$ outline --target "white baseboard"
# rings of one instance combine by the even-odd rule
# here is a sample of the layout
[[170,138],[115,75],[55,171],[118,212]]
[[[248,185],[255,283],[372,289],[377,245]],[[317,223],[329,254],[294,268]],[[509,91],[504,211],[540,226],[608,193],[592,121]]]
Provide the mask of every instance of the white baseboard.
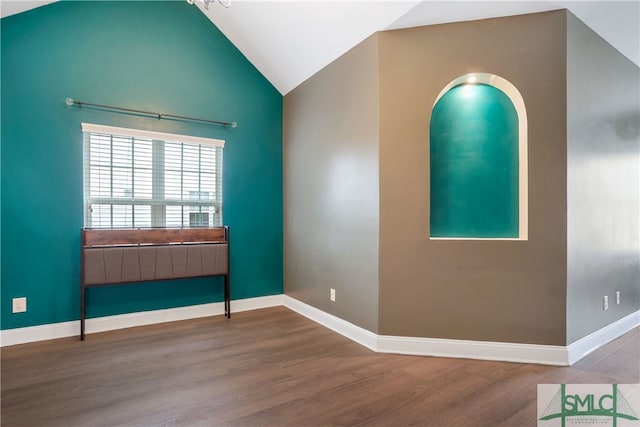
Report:
[[232,313],[247,311],[278,306],[283,306],[283,294],[282,294],[268,296],[258,297],[244,299],[234,300],[231,301],[231,305]]
[[568,352],[568,360],[569,364],[573,364],[597,349],[619,337],[636,327],[640,326],[640,311],[636,311],[619,320],[604,327],[574,342],[567,346]]
[[72,321],[28,327],[26,327],[4,330],[0,331],[0,346],[2,347],[39,341],[62,338],[75,335],[79,335],[79,321]]
[[286,295],[283,298],[284,306],[376,352],[429,356],[477,359],[564,366],[572,365],[596,349],[621,336],[635,327],[640,326],[640,311],[631,314],[567,346],[478,341],[378,335]]
[[288,308],[376,352],[414,355],[493,360],[554,365],[567,365],[567,358],[566,347],[560,346],[474,341],[378,335],[300,301],[285,295],[283,304]]
[[377,351],[377,342],[378,336],[374,333],[328,313],[288,296],[283,295],[283,305],[291,310],[296,312],[362,345],[374,351]]
[[[182,307],[148,311],[86,319],[86,333],[88,334],[132,327],[218,315],[224,315],[224,302],[219,302]],[[76,336],[80,335],[80,321],[72,321],[29,327],[4,330],[0,331],[0,347],[46,340]],[[277,295],[236,300],[231,301],[232,314],[239,312],[283,305],[282,300],[283,295]]]
[[567,366],[567,354],[565,346],[479,341],[424,338],[392,336],[378,336],[378,352],[441,357],[464,358],[483,360],[491,360],[524,363],[530,363]]
[[[503,361],[552,365],[572,365],[593,351],[640,325],[640,311],[631,314],[567,346],[562,346],[425,338],[378,335],[351,323],[286,295],[277,295],[236,300],[231,301],[233,313],[277,306],[284,306],[318,323],[375,352],[416,355]],[[87,319],[86,328],[87,334],[131,327],[224,314],[224,304],[221,302],[183,307],[118,315]],[[79,335],[79,320],[59,323],[0,331],[0,347]]]

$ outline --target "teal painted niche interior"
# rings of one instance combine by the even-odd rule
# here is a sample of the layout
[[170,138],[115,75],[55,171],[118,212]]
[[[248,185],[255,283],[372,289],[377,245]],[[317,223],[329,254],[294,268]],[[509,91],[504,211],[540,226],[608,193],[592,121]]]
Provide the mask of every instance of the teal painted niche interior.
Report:
[[[2,223],[1,246],[1,328],[7,329],[79,320],[80,232],[83,222],[82,122],[226,140],[223,169],[224,223],[231,228],[231,298],[237,299],[279,294],[283,292],[282,171],[282,96],[198,9],[184,1],[61,1],[1,19],[1,211]],[[200,278],[88,289],[87,315],[94,317],[223,301],[222,281],[218,278]],[[238,123],[236,129],[118,114],[88,108],[66,107],[66,97],[88,102]],[[11,300],[16,297],[27,297],[27,313],[11,314]]]
[[514,105],[505,93],[495,87],[485,84],[462,84],[452,88],[439,99],[433,108],[430,126],[430,237],[439,238],[519,238],[519,152],[518,117]]

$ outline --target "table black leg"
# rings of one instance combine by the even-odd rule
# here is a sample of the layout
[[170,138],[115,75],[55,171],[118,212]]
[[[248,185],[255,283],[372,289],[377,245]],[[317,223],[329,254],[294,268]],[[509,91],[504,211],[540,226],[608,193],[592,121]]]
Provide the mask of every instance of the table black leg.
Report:
[[80,339],[84,341],[85,335],[85,287],[81,286],[80,304],[81,310],[80,308],[81,313],[80,326],[81,331],[80,332]]
[[225,316],[228,318],[232,317],[231,316],[230,303],[230,292],[229,279],[228,274],[224,276],[224,289],[225,311]]

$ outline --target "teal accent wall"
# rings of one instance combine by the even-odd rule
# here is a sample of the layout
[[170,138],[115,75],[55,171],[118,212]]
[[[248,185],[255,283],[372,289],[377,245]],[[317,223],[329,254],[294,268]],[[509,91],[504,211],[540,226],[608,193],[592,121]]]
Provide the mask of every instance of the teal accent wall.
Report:
[[[282,96],[197,8],[183,1],[105,2],[73,2],[62,1],[1,20],[1,205],[2,224],[1,245],[1,328],[7,329],[79,319],[80,230],[83,225],[82,138],[80,125],[84,122],[226,139],[224,155],[224,222],[231,229],[231,299],[280,294],[283,290],[282,257]],[[88,293],[88,317],[92,317],[221,301],[222,291],[220,279],[202,278],[91,289]],[[89,102],[239,123],[236,129],[155,119],[66,106],[65,97]],[[11,298],[27,296],[28,312],[11,314]]]
[[519,234],[519,210],[518,119],[516,110],[507,95],[495,87],[484,84],[463,84],[453,88],[443,95],[434,106],[430,126],[430,237],[508,238],[517,238]]

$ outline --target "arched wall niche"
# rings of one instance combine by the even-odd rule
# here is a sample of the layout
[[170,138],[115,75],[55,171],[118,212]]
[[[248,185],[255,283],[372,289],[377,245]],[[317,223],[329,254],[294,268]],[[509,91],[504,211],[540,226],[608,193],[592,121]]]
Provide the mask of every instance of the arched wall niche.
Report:
[[444,87],[434,102],[430,125],[430,240],[528,240],[528,204],[527,119],[524,100],[515,86],[502,77],[487,73],[471,73],[456,78]]

